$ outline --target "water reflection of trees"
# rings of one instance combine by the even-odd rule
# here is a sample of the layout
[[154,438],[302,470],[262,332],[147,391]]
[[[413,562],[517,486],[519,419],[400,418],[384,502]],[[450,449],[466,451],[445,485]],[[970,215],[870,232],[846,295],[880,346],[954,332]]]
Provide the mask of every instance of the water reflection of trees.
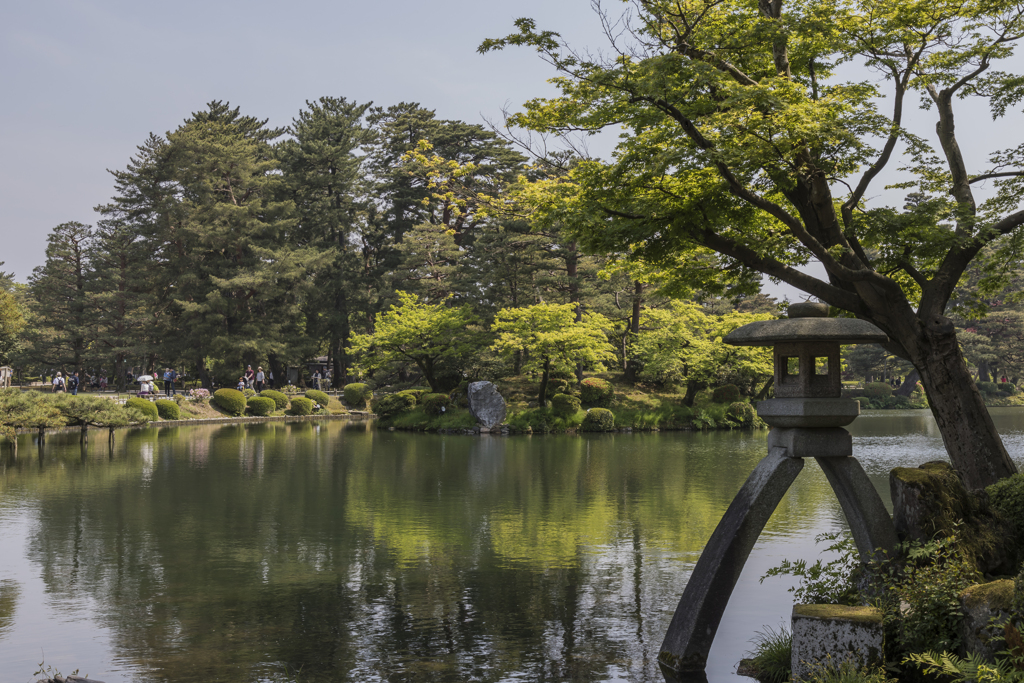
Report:
[[[303,423],[259,426],[148,430],[127,433],[110,454],[98,445],[86,460],[61,465],[69,450],[52,443],[45,468],[14,468],[4,484],[38,492],[39,525],[30,542],[31,558],[40,565],[49,592],[68,597],[88,595],[102,608],[100,619],[113,630],[118,654],[158,677],[173,680],[253,680],[276,676],[301,680],[500,680],[516,673],[530,679],[595,680],[614,674],[634,680],[661,680],[655,664],[661,635],[694,560],[730,500],[764,450],[763,435],[620,435],[593,439],[569,437],[493,439],[427,437]],[[797,486],[769,525],[805,527],[828,493],[815,486]]]

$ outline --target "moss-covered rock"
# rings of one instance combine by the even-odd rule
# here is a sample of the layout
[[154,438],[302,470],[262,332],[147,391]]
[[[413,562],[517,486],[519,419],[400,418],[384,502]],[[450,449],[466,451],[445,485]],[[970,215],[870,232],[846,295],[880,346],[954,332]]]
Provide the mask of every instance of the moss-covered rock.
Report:
[[1003,623],[1013,614],[1012,610],[1015,594],[1015,588],[1013,579],[1004,579],[970,586],[959,597],[964,617],[960,625],[960,636],[966,651],[977,653],[990,661],[1004,647],[1001,639],[1002,631],[993,629],[993,623]]
[[1016,546],[1016,530],[1002,515],[994,512],[988,502],[988,495],[971,493],[966,490],[959,476],[947,462],[933,461],[916,468],[895,468],[890,474],[890,487],[894,510],[893,519],[897,532],[902,540],[928,541],[935,537],[949,537],[956,534],[980,571],[993,574],[1010,574],[1015,572],[1018,562],[1018,550]]

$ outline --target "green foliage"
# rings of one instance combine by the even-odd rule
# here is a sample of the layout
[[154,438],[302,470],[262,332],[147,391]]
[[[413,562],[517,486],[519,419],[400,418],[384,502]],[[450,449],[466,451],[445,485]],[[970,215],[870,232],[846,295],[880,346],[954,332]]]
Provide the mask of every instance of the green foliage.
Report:
[[983,393],[989,395],[993,395],[999,392],[999,388],[997,383],[989,381],[981,381],[976,383],[979,390]]
[[397,295],[400,301],[386,312],[377,314],[373,333],[353,336],[351,351],[360,357],[360,367],[368,369],[382,369],[397,365],[414,363],[434,392],[450,390],[458,380],[452,384],[452,378],[460,377],[461,371],[478,348],[482,345],[478,334],[473,332],[476,319],[469,306],[451,307],[445,302],[434,304],[421,302],[416,295],[399,291]]
[[505,422],[513,432],[556,433],[560,433],[579,428],[588,414],[582,410],[573,415],[563,416],[556,415],[550,407],[538,408],[540,407],[519,411],[514,411],[507,416]]
[[312,415],[314,403],[311,399],[303,397],[293,397],[290,402],[290,407],[289,414],[297,416],[303,416]]
[[859,596],[852,579],[855,570],[859,564],[859,558],[852,537],[845,532],[819,534],[815,539],[815,543],[828,542],[825,552],[835,553],[836,557],[825,563],[820,558],[811,566],[803,559],[792,562],[785,559],[778,567],[770,568],[760,580],[762,584],[766,578],[783,575],[796,576],[800,581],[799,585],[789,588],[798,604],[823,604],[858,605]]
[[723,403],[732,404],[738,402],[741,396],[739,388],[732,384],[727,384],[715,388],[712,394],[712,401],[715,403]]
[[[730,346],[722,343],[721,338],[730,331],[748,323],[772,318],[769,314],[755,314],[732,311],[719,315],[710,314],[698,303],[672,300],[670,308],[645,310],[641,318],[642,332],[634,343],[634,355],[644,365],[639,375],[643,379],[665,385],[691,385],[697,388],[723,383],[741,383],[747,386],[761,384],[774,374],[771,350],[762,347]],[[724,402],[733,402],[739,399],[738,393],[733,399]]]
[[477,425],[477,421],[468,410],[460,409],[452,409],[436,415],[427,414],[425,405],[419,405],[393,416],[386,421],[387,425],[397,429],[423,431],[456,430],[474,429]]
[[587,411],[586,417],[581,426],[581,430],[585,432],[601,432],[612,431],[615,426],[615,417],[611,410],[603,408],[592,408]]
[[876,399],[889,398],[892,394],[892,388],[888,383],[882,382],[872,382],[864,384],[863,394],[869,398]]
[[730,404],[727,410],[726,416],[739,424],[743,426],[753,426],[757,417],[755,410],[751,404],[744,402],[735,402]]
[[160,418],[164,420],[180,420],[180,407],[175,401],[167,399],[158,399],[152,403],[154,403],[157,409]]
[[256,396],[255,390],[251,388],[246,388],[242,390],[243,396],[247,399]]
[[416,406],[416,398],[412,395],[408,394],[396,393],[379,398],[374,400],[372,404],[372,412],[382,419],[387,419],[405,411],[410,410]]
[[423,411],[428,415],[439,415],[447,411],[451,403],[451,399],[448,398],[448,394],[424,394],[420,402],[423,406]]
[[963,616],[959,596],[966,588],[979,582],[982,578],[967,550],[955,534],[947,538],[940,538],[924,544],[916,542],[903,545],[901,560],[884,562],[874,569],[886,590],[881,597],[884,620],[888,633],[896,633],[896,649],[902,653],[921,652],[933,649],[956,650],[961,644],[959,625]]
[[223,388],[214,392],[212,402],[230,415],[239,416],[245,412],[246,406],[246,399],[243,393],[235,389]]
[[966,658],[962,658],[948,651],[937,652],[933,650],[921,653],[912,653],[904,660],[922,669],[927,675],[937,677],[941,680],[957,683],[1024,683],[1024,668],[1014,662],[1009,658],[1001,658],[992,663],[975,653],[968,653]]
[[277,408],[277,403],[273,398],[260,395],[252,397],[248,399],[247,404],[249,412],[254,416],[267,416],[273,413]]
[[373,392],[369,385],[362,383],[350,383],[344,387],[343,392],[344,400],[346,404],[353,407],[362,408],[366,406],[373,398]]
[[318,390],[312,389],[305,392],[305,397],[314,401],[314,403],[318,404],[323,408],[327,408],[331,398],[325,393]]
[[0,365],[5,365],[11,362],[11,357],[22,345],[22,333],[26,326],[26,322],[24,312],[12,293],[0,287]]
[[145,416],[148,421],[153,421],[158,419],[159,415],[158,408],[154,403],[142,398],[136,397],[132,397],[126,401],[125,406],[138,412]]
[[785,625],[780,625],[778,632],[771,627],[764,627],[764,630],[755,632],[754,645],[753,649],[747,653],[751,658],[757,674],[757,680],[761,683],[785,683],[790,680],[791,672],[792,648],[792,634],[786,629]]
[[554,415],[561,417],[568,417],[573,416],[581,409],[581,402],[579,398],[570,395],[559,393],[552,395],[551,404],[551,408]]
[[539,371],[543,374],[537,403],[542,407],[547,403],[548,379],[562,372],[573,372],[577,363],[602,370],[601,362],[615,360],[614,349],[609,343],[604,331],[612,326],[604,316],[587,311],[580,321],[576,321],[576,307],[571,304],[538,304],[523,308],[506,308],[498,312],[491,330],[498,336],[491,348],[509,358],[525,353],[524,371]]
[[260,392],[260,397],[268,398],[274,401],[276,410],[285,410],[289,404],[289,399],[284,393],[274,390],[267,389]]
[[614,397],[614,389],[610,382],[599,378],[586,378],[580,384],[580,399],[583,404],[595,406],[606,407],[610,405]]
[[[422,398],[427,394],[432,393],[428,390],[420,389],[406,389],[395,393],[405,396],[411,397],[417,405],[422,402]],[[452,390],[453,393],[458,390]]]
[[881,667],[875,668],[862,667],[858,668],[851,660],[845,659],[837,664],[829,661],[812,664],[810,670],[809,683],[899,683],[896,679],[890,678],[885,669]]

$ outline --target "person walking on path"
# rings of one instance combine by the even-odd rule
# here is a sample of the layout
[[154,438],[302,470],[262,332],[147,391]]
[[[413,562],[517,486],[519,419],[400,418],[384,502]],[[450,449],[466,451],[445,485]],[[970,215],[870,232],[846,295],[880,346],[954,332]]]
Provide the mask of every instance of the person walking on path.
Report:
[[68,377],[68,387],[72,395],[77,395],[80,383],[78,371]]
[[262,367],[258,367],[255,377],[255,389],[258,394],[263,390],[263,388],[265,381],[265,375],[264,371]]
[[321,376],[319,370],[316,370],[312,376],[312,382],[316,390],[321,390]]
[[255,379],[255,374],[253,370],[251,365],[248,365],[246,370],[244,374],[245,388],[251,388]]
[[62,392],[66,390],[65,382],[60,371],[58,371],[54,377],[52,383],[53,388],[52,389],[53,393],[57,393]]

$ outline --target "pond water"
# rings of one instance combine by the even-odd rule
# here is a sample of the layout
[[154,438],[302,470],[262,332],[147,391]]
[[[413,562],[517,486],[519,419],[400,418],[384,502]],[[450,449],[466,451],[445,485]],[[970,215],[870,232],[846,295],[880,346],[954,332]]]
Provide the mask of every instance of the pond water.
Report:
[[[41,458],[31,436],[21,436],[19,458],[0,457],[0,667],[4,680],[31,680],[41,660],[66,674],[75,669],[103,681],[662,681],[655,661],[666,626],[701,549],[736,491],[765,451],[765,433],[734,432],[492,437],[439,436],[373,431],[367,424],[335,422],[149,429],[120,432],[112,451],[103,437],[82,448],[74,434],[48,436]],[[756,545],[723,620],[708,668],[709,681],[746,681],[733,673],[756,631],[788,622],[791,601],[786,578],[757,579],[783,559],[815,558],[814,535],[843,527],[841,510],[818,466],[810,460]],[[888,503],[888,469],[943,457],[941,440],[927,411],[869,412],[854,423],[855,453]],[[1019,466],[1024,449],[1024,409],[993,409],[997,424]]]

